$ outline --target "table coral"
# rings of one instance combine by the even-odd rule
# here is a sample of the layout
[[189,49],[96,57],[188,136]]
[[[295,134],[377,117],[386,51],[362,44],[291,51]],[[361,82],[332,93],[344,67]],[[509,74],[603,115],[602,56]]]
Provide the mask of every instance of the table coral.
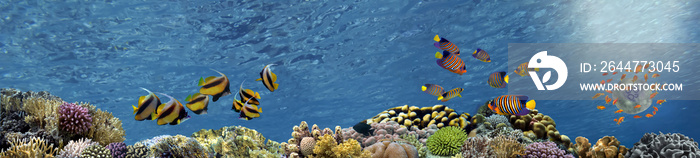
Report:
[[279,143],[269,140],[266,141],[262,134],[254,130],[239,126],[229,126],[215,130],[211,129],[207,130],[203,129],[192,134],[192,137],[198,141],[202,145],[204,149],[211,153],[215,153],[225,157],[274,157],[281,154],[282,150]]
[[658,135],[654,133],[646,133],[630,150],[625,156],[630,158],[649,157],[686,157],[690,158],[695,157],[700,157],[700,150],[698,147],[698,143],[692,139],[682,134],[676,133],[671,134],[671,133],[666,134],[660,133]]
[[525,157],[530,158],[575,158],[571,155],[565,153],[567,152],[558,148],[557,144],[556,144],[552,142],[536,142],[527,146],[525,150]]
[[66,131],[75,134],[81,134],[87,131],[91,125],[92,119],[91,115],[88,112],[87,108],[82,107],[75,104],[71,103],[64,102],[60,107],[59,105],[58,115],[59,123],[59,127],[62,131]]
[[462,145],[467,138],[467,134],[461,128],[452,126],[448,126],[440,129],[435,134],[430,136],[427,141],[427,146],[429,151],[434,154],[444,156],[449,156],[457,154],[460,150]]

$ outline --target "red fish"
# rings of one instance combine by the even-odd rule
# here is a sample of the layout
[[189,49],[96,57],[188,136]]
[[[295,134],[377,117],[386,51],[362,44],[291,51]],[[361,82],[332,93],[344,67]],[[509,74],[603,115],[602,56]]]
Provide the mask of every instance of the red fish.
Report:
[[638,78],[637,75],[633,75],[635,76],[633,77],[632,82],[636,82]]
[[603,80],[599,83],[601,84],[605,84],[605,80]]
[[621,109],[616,111],[614,112],[616,113],[620,113],[624,111]]
[[648,74],[644,74],[644,81],[647,82],[648,78]]
[[[657,104],[660,104],[661,106],[661,104],[666,102],[666,99],[662,100],[657,100]],[[656,109],[656,108],[655,107],[655,109]]]
[[642,65],[637,65],[637,67],[635,69],[635,73],[638,73],[642,71]]
[[633,107],[635,108],[640,108],[642,106],[639,104],[635,106]]
[[633,118],[637,119],[642,117],[638,115],[635,115]]
[[606,90],[605,92],[612,93],[614,93],[610,90]]
[[612,75],[615,75],[619,72],[613,72]]
[[655,106],[653,106],[654,111],[658,111],[658,108]]
[[436,41],[436,43],[434,43],[434,46],[441,49],[445,51],[447,51],[456,55],[460,55],[460,51],[458,47],[451,42],[444,38],[441,38],[437,35],[434,36],[434,41]]
[[626,74],[622,74],[621,78],[619,79],[622,80],[626,77]]
[[606,95],[605,98],[606,104],[609,104],[612,99]]
[[617,103],[618,99],[616,97],[615,101],[614,99],[612,104],[615,105]]
[[609,79],[605,82],[609,83],[614,79]]
[[597,106],[597,109],[603,110],[607,108],[604,106]]
[[604,73],[601,75],[605,76],[609,74],[608,73]]
[[456,55],[447,51],[443,51],[442,53],[438,52],[434,56],[439,59],[436,61],[439,66],[450,71],[451,72],[461,75],[466,72],[466,67],[464,61]]
[[648,114],[644,115],[648,118],[650,118],[654,116],[651,114]]
[[598,93],[596,94],[591,98],[594,99],[603,95],[605,94],[603,93]]
[[653,115],[657,115],[656,114],[657,111],[653,111],[653,113],[652,111]]
[[658,93],[659,92],[655,92],[650,95],[650,99],[654,98]]
[[651,77],[654,78],[661,76],[660,75],[656,73],[654,75],[653,73]]

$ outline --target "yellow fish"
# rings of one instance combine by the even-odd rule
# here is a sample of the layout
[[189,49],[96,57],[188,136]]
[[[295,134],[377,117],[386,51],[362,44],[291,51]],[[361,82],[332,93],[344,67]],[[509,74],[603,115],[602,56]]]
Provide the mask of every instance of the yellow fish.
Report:
[[260,77],[262,77],[255,80],[258,81],[262,81],[262,82],[266,88],[272,92],[274,92],[274,90],[278,89],[278,84],[273,82],[276,82],[277,78],[276,74],[275,74],[270,70],[270,66],[274,65],[276,64],[267,64],[260,73]]
[[249,99],[244,105],[241,110],[239,117],[239,119],[248,120],[255,118],[260,117],[260,113],[262,113],[262,109],[257,107],[258,106],[254,105],[248,104]]
[[199,115],[202,114],[207,114],[207,112],[209,101],[209,97],[210,96],[199,93],[194,93],[196,94],[190,95],[184,100],[189,102],[187,104],[186,102],[186,107],[192,111],[194,111],[192,112]]
[[158,93],[169,98],[170,98],[170,102],[164,103],[158,106],[159,112],[158,117],[153,119],[157,119],[157,124],[160,125],[170,124],[171,125],[176,125],[181,123],[185,121],[190,118],[183,106],[179,101],[172,97],[166,94],[160,93]]
[[231,94],[229,87],[229,80],[226,75],[218,71],[211,69],[215,71],[221,75],[220,77],[212,76],[206,78],[200,78],[199,83],[198,81],[198,86],[202,86],[200,89],[200,93],[203,94],[208,95],[212,95],[213,97],[212,99],[215,103],[220,97],[225,96]]
[[250,89],[243,89],[242,84],[243,86],[243,82],[242,82],[238,93],[241,98],[241,102],[242,100],[246,100],[250,102],[250,104],[257,105],[258,105],[261,103],[257,100],[260,99],[260,96],[258,92],[255,92]]
[[460,93],[464,90],[461,88],[455,88],[451,90],[438,97],[438,100],[445,102],[457,96],[462,97]]
[[135,120],[140,121],[147,120],[145,119],[151,120],[156,117],[157,109],[157,108],[161,103],[160,99],[152,92],[147,89],[143,88],[140,88],[148,92],[150,94],[143,96],[141,96],[138,101],[138,107],[132,105],[134,114],[136,114],[135,116]]

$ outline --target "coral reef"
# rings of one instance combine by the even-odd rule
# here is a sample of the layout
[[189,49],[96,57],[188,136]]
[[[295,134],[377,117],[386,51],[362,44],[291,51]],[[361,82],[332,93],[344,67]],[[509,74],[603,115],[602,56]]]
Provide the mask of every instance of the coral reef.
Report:
[[409,127],[414,126],[419,129],[423,129],[433,124],[440,128],[447,126],[456,126],[465,129],[469,126],[470,115],[466,113],[459,114],[445,105],[437,105],[430,107],[420,107],[404,105],[388,109],[371,118],[364,121],[368,124],[377,123],[382,123],[392,121],[399,123],[403,127]]
[[493,150],[490,146],[491,142],[491,139],[487,137],[483,136],[478,136],[476,137],[472,137],[467,139],[461,149],[461,156],[464,158],[496,158],[495,154]]
[[166,138],[173,137],[170,135],[159,135],[161,136],[156,136],[152,138],[144,140],[142,140],[138,142],[137,143],[141,144],[149,148],[153,147],[156,144],[160,142]]
[[11,143],[10,141],[11,146],[9,149],[0,153],[0,157],[5,158],[32,157],[30,158],[37,157],[52,157],[58,149],[53,147],[53,146],[45,141],[41,138],[37,137],[33,137],[30,139],[14,139]]
[[411,127],[410,128],[400,126],[397,122],[391,121],[381,123],[371,123],[372,134],[368,136],[357,132],[352,128],[343,129],[343,140],[351,139],[351,138],[361,142],[362,147],[366,147],[372,145],[377,142],[384,139],[395,140],[399,140],[401,135],[407,134],[416,136],[416,137],[421,143],[425,143],[430,135],[434,134],[438,129],[436,125],[432,125],[423,129],[419,129],[416,127]]
[[87,134],[87,138],[89,138],[97,142],[101,144],[99,145],[105,146],[111,143],[118,142],[122,142],[126,139],[124,137],[125,135],[121,121],[117,118],[113,116],[111,112],[102,111],[94,106],[87,103],[81,103],[80,105],[89,109],[90,116],[93,116],[92,127],[91,125],[90,129]]
[[552,142],[536,142],[527,146],[525,150],[525,157],[530,158],[575,158],[571,155],[566,154],[566,151],[562,150],[558,148],[557,144],[556,144]]
[[[335,132],[328,128],[321,130],[315,123],[309,131],[308,124],[304,121],[302,121],[299,126],[294,126],[293,128],[292,137],[286,142],[281,143],[281,145],[284,149],[285,153],[283,154],[286,156],[290,156],[302,154],[301,156],[310,155],[308,153],[311,141],[310,138],[314,138],[314,149],[321,137],[325,135],[329,135],[333,137],[334,141],[337,143],[344,143],[342,127],[338,126],[335,127]],[[303,139],[306,139],[303,144],[304,150],[301,149]],[[298,153],[303,150],[306,155],[302,153]]]
[[646,133],[640,140],[640,141],[634,144],[630,151],[626,153],[625,157],[635,158],[644,157],[686,157],[690,158],[695,157],[700,157],[700,150],[698,147],[698,143],[691,138],[679,133],[667,134],[659,133],[658,135],[654,133]]
[[93,145],[84,149],[80,156],[82,158],[111,158],[110,150],[106,148],[99,145]]
[[191,137],[198,141],[204,149],[210,153],[214,153],[222,157],[275,157],[281,154],[282,148],[280,144],[271,140],[267,140],[258,132],[254,130],[239,126],[230,126],[215,130],[205,130],[203,129],[197,132],[193,133]]
[[93,145],[98,145],[98,143],[97,142],[93,142],[89,139],[85,138],[83,138],[76,141],[77,140],[72,140],[65,146],[63,148],[59,153],[60,154],[56,156],[59,157],[78,157],[83,151],[86,148]]
[[414,146],[410,144],[392,142],[390,141],[381,141],[383,142],[378,142],[372,145],[365,148],[365,151],[367,151],[372,154],[371,155],[372,158],[388,158],[393,157],[414,158],[418,158],[418,152]]
[[207,149],[204,149],[197,140],[187,137],[181,135],[177,135],[163,138],[160,142],[156,143],[152,148],[151,146],[151,151],[153,151],[153,156],[161,156],[165,154],[170,154],[174,157],[200,158],[204,158],[209,157]]
[[125,156],[125,158],[147,158],[150,154],[149,148],[144,145],[140,143],[137,143],[132,146],[127,146],[127,150]]
[[77,105],[73,103],[63,103],[63,105],[59,106],[58,115],[59,127],[62,131],[66,131],[75,134],[81,134],[87,131],[91,125],[92,118],[89,114],[87,109],[83,107]]
[[[315,144],[312,150],[316,157],[323,158],[340,158],[351,157],[366,158],[370,158],[370,153],[366,151],[364,153],[358,142],[352,139],[339,144],[336,142],[335,137],[328,134],[324,134],[326,135],[321,136],[319,140]],[[309,154],[305,156],[310,156]]]
[[493,138],[491,142],[491,146],[494,152],[497,157],[514,157],[517,155],[524,155],[525,148],[523,144],[520,143],[515,139],[511,137],[505,136],[498,136],[494,138]]
[[440,129],[433,135],[428,138],[427,143],[428,150],[432,153],[438,155],[445,156],[449,156],[457,154],[460,150],[462,145],[467,138],[467,135],[461,128],[452,126],[448,126]]
[[529,114],[520,116],[510,115],[509,121],[512,125],[513,128],[522,130],[525,136],[527,136],[531,139],[546,139],[562,145],[566,147],[568,151],[574,151],[570,148],[572,144],[568,136],[560,134],[556,128],[556,124],[552,118],[548,116],[538,112],[538,110],[532,110]]
[[580,158],[623,158],[626,153],[627,153],[627,149],[624,145],[620,145],[620,142],[613,136],[605,136],[597,141],[595,145],[592,148],[587,138],[583,137],[577,137],[575,141],[576,141],[576,145],[574,145],[578,154]]
[[479,114],[486,117],[490,116],[494,114],[495,114],[488,106],[488,105],[491,101],[491,100],[484,102],[484,105],[480,106],[477,110],[477,114]]
[[405,140],[408,144],[410,144],[414,146],[418,152],[418,156],[421,157],[426,157],[427,155],[427,148],[424,143],[420,142],[416,135],[403,134],[405,135],[401,135],[401,139]]
[[111,154],[112,158],[124,158],[126,155],[127,146],[125,143],[121,142],[114,142],[116,143],[111,143],[105,147],[105,148],[109,149]]

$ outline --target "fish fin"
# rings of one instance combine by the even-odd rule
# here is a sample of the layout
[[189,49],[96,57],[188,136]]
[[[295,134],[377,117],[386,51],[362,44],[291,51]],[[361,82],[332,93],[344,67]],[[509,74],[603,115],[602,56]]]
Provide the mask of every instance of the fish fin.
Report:
[[504,80],[507,84],[509,81],[509,77],[507,74],[504,78]]
[[192,100],[193,95],[188,95],[185,100],[185,101],[189,101],[188,102]]
[[210,76],[204,79],[206,83],[207,82],[208,82],[216,78],[216,76]]
[[518,99],[519,100],[524,103],[525,102],[529,99],[529,97],[524,95],[515,95]]
[[442,96],[438,96],[437,100],[441,100],[445,97]]
[[145,96],[141,96],[138,101],[139,104],[142,103],[145,98]]
[[155,120],[158,116],[155,112],[153,113],[151,113],[150,118],[150,120]]
[[250,89],[246,89],[245,92],[247,93],[254,94],[255,92]]
[[476,57],[476,55],[480,49],[478,49],[474,51],[472,55],[474,57]]
[[276,82],[277,78],[276,74],[271,72],[271,77],[273,82]]
[[433,40],[437,42],[438,41],[440,41],[440,39],[439,35],[435,35],[433,39]]
[[526,103],[526,107],[529,109],[533,109],[534,110],[536,106],[536,102],[533,100],[531,100]]
[[255,98],[260,99],[261,99],[261,98],[258,92],[255,92]]
[[203,86],[205,83],[205,81],[203,77],[200,77],[198,84],[198,86]]
[[427,89],[427,87],[426,86],[422,86],[421,89],[422,91],[426,91]]
[[461,96],[462,98],[461,93],[457,93],[457,96],[461,98]]
[[440,59],[444,58],[443,57],[443,54],[440,52],[436,52],[435,57],[435,58]]
[[278,89],[278,85],[280,84],[274,83],[273,85],[274,89]]
[[132,105],[133,109],[133,114],[137,114],[135,113],[139,110],[138,109],[136,106]]
[[484,62],[491,62],[491,60],[490,59],[486,59],[488,60]]
[[261,81],[262,79],[263,78],[259,78],[254,81]]

